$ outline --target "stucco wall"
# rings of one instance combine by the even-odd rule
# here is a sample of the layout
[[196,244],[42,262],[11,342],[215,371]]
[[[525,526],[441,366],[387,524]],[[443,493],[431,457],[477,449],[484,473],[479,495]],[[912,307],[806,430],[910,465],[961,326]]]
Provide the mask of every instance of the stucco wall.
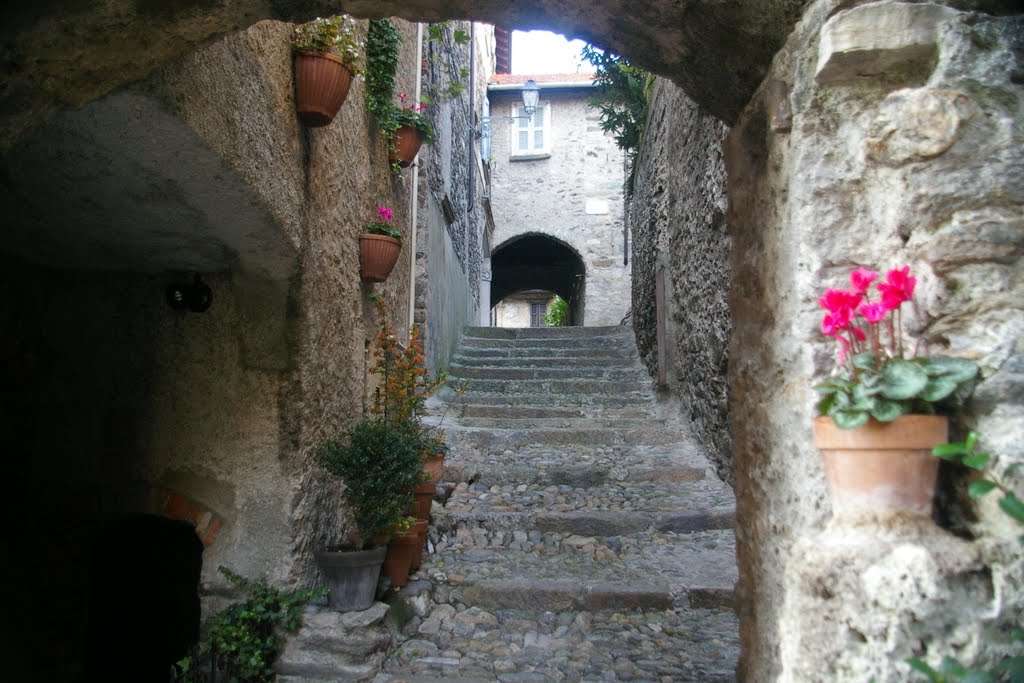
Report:
[[730,240],[725,224],[726,201],[723,144],[728,127],[703,111],[677,87],[660,77],[652,89],[644,141],[636,162],[635,192],[629,206],[631,249],[633,325],[641,357],[653,376],[658,372],[656,286],[658,270],[663,269],[665,282],[666,376],[670,393],[677,400],[682,419],[691,421],[693,429],[707,449],[719,475],[726,481],[733,480],[732,442],[728,398],[728,338],[731,323],[728,310]]
[[[491,196],[495,227],[492,243],[495,249],[514,237],[529,233],[538,233],[553,237],[571,246],[583,260],[586,271],[584,324],[588,326],[617,325],[630,307],[630,270],[624,264],[623,215],[623,155],[610,136],[601,131],[597,114],[586,105],[587,88],[567,91],[542,90],[540,100],[551,104],[550,158],[510,161],[511,125],[498,119],[493,122]],[[520,99],[519,91],[489,93],[492,117],[511,116],[511,104]],[[608,213],[587,213],[587,199],[602,204]]]
[[[208,215],[171,173],[164,179],[147,166],[146,195],[119,193],[123,201],[178,208],[208,233],[154,238],[145,260],[109,261],[125,253],[115,248],[103,264],[86,262],[60,272],[31,265],[5,269],[4,289],[25,292],[4,299],[0,320],[16,319],[24,305],[30,330],[38,328],[36,349],[57,362],[29,381],[24,398],[12,403],[28,423],[47,426],[19,436],[31,450],[30,465],[15,477],[20,489],[47,491],[38,502],[46,517],[31,521],[51,555],[79,550],[76,561],[85,562],[90,535],[106,521],[127,513],[187,510],[206,519],[200,531],[211,531],[203,565],[203,593],[214,598],[226,588],[218,564],[250,576],[265,574],[273,581],[316,582],[315,550],[345,538],[346,522],[337,487],[312,461],[315,446],[363,417],[367,389],[368,344],[377,333],[370,293],[382,294],[400,333],[407,325],[410,245],[406,245],[388,282],[370,286],[359,280],[357,233],[382,203],[394,209],[396,225],[409,235],[409,181],[391,175],[385,146],[363,105],[363,83],[357,80],[336,120],[326,128],[301,128],[294,111],[289,23],[264,22],[189,55],[114,97],[176,120],[189,136],[163,137],[169,126],[153,126],[139,157],[169,158],[184,137],[221,162],[202,182],[254,212]],[[164,287],[171,281],[191,282],[192,273],[116,274],[141,267],[159,271],[162,255],[169,264],[190,250],[212,256],[223,268],[202,274],[214,293],[213,306],[204,314],[173,312],[164,300]],[[54,630],[77,621],[58,638],[33,643],[36,648],[79,648],[86,590],[60,606]],[[260,234],[270,225],[280,235],[273,255],[232,251],[227,234]],[[412,25],[398,22],[404,39],[397,90],[411,90],[419,68]],[[80,584],[88,569],[81,564],[54,562],[47,567],[51,585]],[[99,224],[120,187],[108,187],[91,202],[74,208]],[[53,248],[76,253],[80,236],[71,230]],[[54,660],[74,672],[78,652]],[[14,241],[22,228],[6,216],[5,229]],[[84,164],[88,156],[72,148],[69,153]],[[251,216],[267,216],[270,223],[248,222]],[[65,129],[74,130],[73,112]]]
[[729,301],[733,326],[729,359],[736,461],[737,529],[745,681],[905,681],[911,677],[905,658],[924,655],[934,666],[947,654],[983,666],[1010,648],[1008,624],[1019,624],[1024,608],[1020,531],[988,500],[979,504],[964,500],[965,471],[947,467],[939,517],[964,537],[917,527],[856,528],[833,524],[819,456],[809,433],[816,397],[811,385],[834,365],[835,350],[821,334],[817,298],[825,287],[844,287],[855,263],[885,269],[907,263],[918,277],[917,306],[904,317],[911,331],[931,351],[976,359],[983,371],[973,397],[954,422],[954,436],[971,426],[983,434],[982,447],[999,456],[1003,467],[1020,461],[1024,419],[1019,387],[1022,328],[1024,216],[1024,95],[1019,84],[1024,19],[971,14],[929,4],[871,3],[836,13],[838,2],[814,2],[774,64],[764,87],[729,135],[728,167],[733,285]]

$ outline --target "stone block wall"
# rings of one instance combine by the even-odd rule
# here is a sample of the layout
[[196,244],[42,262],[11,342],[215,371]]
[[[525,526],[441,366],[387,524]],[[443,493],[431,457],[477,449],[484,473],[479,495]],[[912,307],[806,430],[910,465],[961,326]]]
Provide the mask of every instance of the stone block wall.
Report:
[[[1013,648],[1007,631],[1024,613],[1020,532],[988,499],[978,504],[964,499],[967,472],[945,466],[938,516],[945,528],[928,525],[849,526],[833,522],[821,465],[809,433],[817,396],[811,386],[833,366],[835,350],[821,334],[817,298],[825,287],[845,287],[848,272],[861,263],[881,270],[908,264],[919,279],[914,308],[904,317],[909,331],[928,351],[972,358],[982,369],[973,397],[953,420],[954,437],[974,427],[1004,467],[1021,460],[1024,415],[1019,388],[1024,285],[1020,258],[1024,247],[1024,92],[1021,88],[1024,18],[965,12],[938,4],[817,2],[810,4],[754,100],[729,135],[727,161],[732,263],[730,373],[735,448],[741,631],[744,650],[741,678],[752,681],[904,681],[912,677],[905,659],[922,655],[935,666],[946,654],[982,667]],[[1020,478],[1010,483],[1022,494]]]
[[723,146],[728,127],[702,110],[677,87],[660,77],[652,90],[645,138],[636,163],[635,191],[628,208],[631,242],[633,323],[640,355],[653,377],[658,371],[656,283],[659,270],[664,270],[666,307],[665,314],[668,388],[678,403],[682,419],[690,421],[723,479],[731,482],[733,470],[728,394],[728,343],[730,320],[728,304],[730,240],[725,224],[726,209]]
[[[625,262],[623,227],[623,155],[610,136],[601,130],[597,113],[585,104],[589,89],[541,90],[540,101],[551,103],[550,157],[516,160],[510,158],[511,132],[509,123],[495,118],[492,129],[492,203],[495,225],[492,244],[495,249],[517,236],[533,233],[552,237],[572,247],[585,265],[584,324],[588,326],[618,325],[629,308],[630,274]],[[510,116],[512,103],[520,97],[519,91],[490,92],[492,117]]]

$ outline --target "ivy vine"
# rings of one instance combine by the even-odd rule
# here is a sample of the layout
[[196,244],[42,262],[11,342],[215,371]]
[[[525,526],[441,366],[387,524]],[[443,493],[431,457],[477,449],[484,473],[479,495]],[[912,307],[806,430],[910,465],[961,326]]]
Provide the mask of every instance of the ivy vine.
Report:
[[401,45],[401,35],[388,19],[370,20],[366,44],[366,82],[365,99],[368,110],[373,114],[378,124],[382,138],[389,144],[394,132],[399,126],[397,118],[397,108],[394,103],[395,97],[395,81]]

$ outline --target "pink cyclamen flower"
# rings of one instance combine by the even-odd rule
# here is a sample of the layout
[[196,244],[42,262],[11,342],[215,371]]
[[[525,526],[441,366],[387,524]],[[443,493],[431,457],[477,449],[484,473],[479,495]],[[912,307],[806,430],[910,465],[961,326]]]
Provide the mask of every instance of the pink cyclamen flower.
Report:
[[886,280],[877,284],[878,290],[882,298],[882,305],[887,310],[893,310],[897,308],[904,302],[908,301],[912,298],[916,284],[916,278],[910,275],[908,265],[902,268],[890,270],[886,275]]
[[858,311],[870,324],[876,324],[883,320],[886,314],[888,309],[886,309],[883,303],[864,303],[859,306]]
[[863,299],[862,295],[856,292],[849,290],[828,289],[819,300],[819,305],[833,315],[844,315],[847,319],[852,318],[854,312]]
[[858,293],[863,294],[867,292],[871,284],[878,277],[878,272],[869,270],[862,266],[850,273],[850,278],[853,290]]
[[378,218],[383,221],[388,222],[392,221],[393,215],[392,210],[386,207],[378,207],[377,210]]

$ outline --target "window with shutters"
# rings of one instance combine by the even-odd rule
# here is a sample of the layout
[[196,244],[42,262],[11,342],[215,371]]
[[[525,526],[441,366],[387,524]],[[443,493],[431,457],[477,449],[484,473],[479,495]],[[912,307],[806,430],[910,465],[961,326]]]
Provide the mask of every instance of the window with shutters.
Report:
[[521,104],[513,105],[512,114],[515,120],[512,126],[511,157],[516,158],[530,158],[545,157],[550,154],[550,107],[548,103],[539,103],[532,116],[527,117]]
[[543,302],[530,302],[530,327],[543,327],[547,325],[544,319],[547,309],[547,302],[541,301]]

